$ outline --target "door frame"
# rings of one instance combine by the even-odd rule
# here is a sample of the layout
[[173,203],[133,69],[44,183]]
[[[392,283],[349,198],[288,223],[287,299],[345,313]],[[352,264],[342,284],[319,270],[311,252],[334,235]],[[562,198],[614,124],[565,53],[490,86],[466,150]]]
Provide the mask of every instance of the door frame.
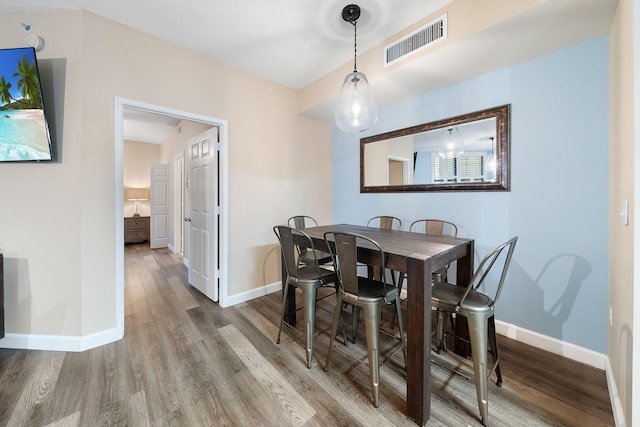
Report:
[[[184,231],[184,225],[185,209],[184,205],[185,171],[185,159],[184,150],[173,157],[173,215],[173,245],[169,245],[169,249],[174,253],[180,253],[185,260],[184,241],[183,235]],[[178,168],[182,173],[180,174],[174,173]],[[176,198],[180,198],[180,204],[176,203]]]
[[226,120],[219,119],[124,98],[115,96],[114,101],[114,141],[115,189],[114,194],[115,216],[115,230],[116,234],[115,245],[115,305],[116,329],[118,335],[124,336],[125,305],[124,284],[124,236],[123,211],[124,207],[123,194],[123,125],[124,109],[129,108],[176,117],[182,119],[216,126],[220,128],[219,173],[220,197],[221,201],[220,214],[220,263],[219,300],[218,304],[222,307],[226,307],[228,298],[228,183],[228,145],[227,141],[228,125]]

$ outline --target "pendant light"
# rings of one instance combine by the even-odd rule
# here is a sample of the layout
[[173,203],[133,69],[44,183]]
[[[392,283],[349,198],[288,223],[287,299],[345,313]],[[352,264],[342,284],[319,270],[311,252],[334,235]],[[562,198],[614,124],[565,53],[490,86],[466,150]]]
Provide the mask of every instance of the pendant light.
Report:
[[495,173],[496,169],[496,161],[495,156],[492,152],[492,154],[488,155],[486,163],[486,169],[489,171],[487,172],[491,172]]
[[462,137],[457,127],[448,128],[443,131],[440,137],[440,141],[438,151],[439,156],[448,159],[452,159],[458,157],[464,153],[465,149]]
[[490,137],[491,145],[491,153],[487,157],[486,164],[485,169],[486,167],[486,175],[488,181],[494,181],[496,176],[496,168],[497,166],[496,161],[496,157],[494,153],[495,149],[495,142],[494,137]]
[[339,96],[338,103],[335,112],[335,120],[336,124],[342,131],[349,132],[357,132],[366,130],[370,128],[376,123],[378,116],[377,106],[373,98],[369,84],[366,75],[357,71],[357,35],[356,24],[357,20],[360,16],[361,11],[359,5],[351,4],[343,8],[342,13],[342,18],[353,25],[354,29],[354,71],[346,76]]

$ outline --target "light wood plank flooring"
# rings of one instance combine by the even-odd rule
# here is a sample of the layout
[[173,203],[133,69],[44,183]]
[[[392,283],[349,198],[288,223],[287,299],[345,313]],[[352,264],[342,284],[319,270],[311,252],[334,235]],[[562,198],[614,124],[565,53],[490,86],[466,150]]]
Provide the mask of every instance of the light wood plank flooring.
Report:
[[[186,283],[186,273],[179,257],[162,250],[151,251],[145,244],[127,246],[125,252],[126,273],[125,336],[121,341],[80,353],[0,349],[0,426],[310,426],[409,426],[414,424],[404,415],[405,381],[399,353],[381,368],[381,403],[379,409],[372,406],[368,380],[368,368],[339,352],[334,353],[331,370],[327,373],[323,370],[329,334],[320,332],[315,341],[315,360],[312,370],[305,367],[302,334],[294,328],[285,328],[281,344],[275,345],[280,312],[280,293],[272,294],[223,310]],[[610,426],[614,424],[603,372],[505,338],[499,337],[504,384],[500,389],[492,381],[489,392],[491,426]],[[434,363],[433,373],[431,426],[480,426],[473,382]],[[331,296],[318,304],[318,329],[329,328],[334,301]],[[357,344],[348,346],[349,351],[364,355],[364,337],[359,337]],[[447,361],[471,373],[469,361],[452,358]],[[389,311],[384,314],[387,323],[391,319]],[[386,340],[383,349],[392,345]]]

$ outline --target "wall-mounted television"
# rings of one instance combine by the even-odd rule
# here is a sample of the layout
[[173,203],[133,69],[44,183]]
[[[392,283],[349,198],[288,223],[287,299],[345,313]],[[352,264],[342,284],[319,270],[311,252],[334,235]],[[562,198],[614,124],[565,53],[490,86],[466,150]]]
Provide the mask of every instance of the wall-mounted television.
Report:
[[39,161],[52,161],[53,153],[50,134],[44,109],[43,97],[35,51],[33,47],[0,49],[0,162]]

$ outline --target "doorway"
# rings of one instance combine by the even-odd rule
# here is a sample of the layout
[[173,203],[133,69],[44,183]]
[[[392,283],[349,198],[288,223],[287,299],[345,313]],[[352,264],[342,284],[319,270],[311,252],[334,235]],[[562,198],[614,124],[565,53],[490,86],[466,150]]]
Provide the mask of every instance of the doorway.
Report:
[[123,124],[125,109],[134,109],[151,113],[158,114],[210,125],[219,128],[219,156],[218,160],[219,174],[220,209],[219,242],[220,253],[219,272],[219,303],[221,307],[227,307],[226,301],[228,298],[227,279],[228,214],[228,188],[227,179],[228,163],[227,140],[227,122],[223,120],[144,103],[137,101],[116,97],[114,104],[114,116],[115,192],[114,196],[115,202],[116,236],[115,255],[116,281],[115,285],[116,313],[116,328],[119,335],[124,336],[124,227],[122,219],[123,213]]
[[182,219],[188,216],[185,210],[184,187],[185,189],[185,172],[184,153],[180,152],[174,156],[173,163],[174,178],[173,189],[173,209],[174,213],[173,218],[173,239],[172,252],[181,254],[184,258],[184,233],[185,221]]
[[388,156],[387,183],[387,185],[405,185],[410,184],[409,171],[409,163],[407,159],[400,158],[391,156]]

